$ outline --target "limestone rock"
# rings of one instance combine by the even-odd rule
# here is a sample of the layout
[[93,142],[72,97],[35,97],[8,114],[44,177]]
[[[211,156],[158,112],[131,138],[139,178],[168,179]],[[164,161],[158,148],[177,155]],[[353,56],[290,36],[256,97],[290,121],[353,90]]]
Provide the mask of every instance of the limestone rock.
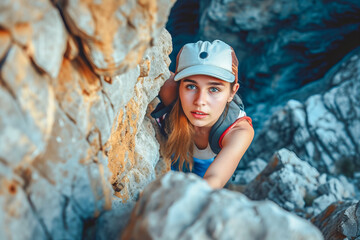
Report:
[[164,82],[170,75],[168,68],[169,60],[168,56],[171,50],[171,37],[165,29],[155,43],[156,45],[147,51],[144,57],[144,63],[139,66],[128,73],[128,76],[136,76],[132,71],[140,74],[135,81],[130,78],[127,79],[135,82],[132,89],[130,84],[123,83],[119,84],[115,82],[122,78],[115,77],[113,80],[114,87],[123,86],[125,94],[130,94],[131,98],[127,103],[111,88],[109,91],[110,85],[103,90],[109,99],[115,99],[116,104],[123,106],[115,115],[109,140],[103,147],[107,153],[108,159],[108,168],[111,174],[109,181],[112,185],[114,190],[114,195],[118,197],[112,200],[112,210],[102,215],[98,218],[94,227],[96,232],[96,239],[115,239],[126,223],[129,217],[130,212],[139,194],[147,184],[154,180],[156,175],[155,167],[159,159],[159,144],[156,139],[154,129],[147,114],[148,105],[156,96]]
[[360,239],[360,202],[348,201],[346,202],[336,202],[331,205],[319,215],[312,219],[312,222],[321,230],[324,235],[325,239],[337,240],[344,239]]
[[320,175],[318,171],[306,162],[300,159],[292,152],[286,149],[282,149],[276,152],[263,171],[252,181],[247,185],[243,191],[250,199],[257,200],[269,199],[273,201],[283,208],[305,218],[309,218],[318,214],[334,202],[349,199],[356,199],[356,194],[353,185],[345,180],[341,181],[334,177],[328,176],[325,174]]
[[0,6],[0,25],[10,32],[14,41],[26,49],[26,53],[30,56],[38,68],[50,75],[53,78],[57,77],[62,61],[66,46],[67,35],[63,21],[57,9],[52,5],[50,1],[42,0],[31,1],[21,0],[17,0],[13,1],[1,1]]
[[67,23],[72,33],[80,38],[83,46],[84,52],[94,71],[98,74],[109,77],[127,72],[127,70],[136,67],[140,62],[147,48],[153,46],[156,39],[159,36],[161,27],[165,24],[170,7],[173,1],[159,0],[147,0],[137,1],[133,0],[125,2],[126,1],[92,1],[78,0],[76,1],[64,1],[59,5],[63,12]]
[[257,202],[251,201],[241,194],[224,189],[213,191],[204,180],[192,174],[169,172],[163,177],[149,184],[143,192],[132,213],[130,221],[121,239],[237,239],[240,235],[242,239],[324,239],[316,227],[312,226],[309,222],[283,210],[269,201]]
[[42,227],[42,223],[34,211],[32,204],[23,188],[27,183],[12,169],[1,161],[0,162],[0,206],[2,210],[0,213],[0,224],[1,228],[0,235],[0,239],[46,239],[48,236]]
[[307,163],[297,158],[295,154],[285,149],[282,149],[274,154],[273,158],[269,162],[265,169],[251,182],[247,185],[244,193],[251,199],[256,200],[269,199],[280,205],[282,207],[290,211],[299,211],[305,207],[306,199],[315,194],[318,186],[318,176],[320,175],[318,171]]
[[[170,75],[168,68],[171,49],[171,37],[163,27],[172,2],[136,1],[106,1],[100,4],[96,1],[91,6],[91,16],[96,28],[91,39],[86,41],[80,36],[66,30],[74,28],[63,21],[67,9],[79,5],[79,11],[84,10],[78,1],[24,1],[20,0],[10,1],[0,1],[0,186],[0,239],[81,239],[86,236],[95,236],[99,239],[115,239],[128,219],[130,211],[142,188],[155,178],[155,166],[159,158],[159,147],[155,137],[155,131],[147,116],[148,104],[154,99],[163,83]],[[101,69],[112,75],[100,76],[94,71],[85,57],[95,53],[95,59],[108,68]],[[126,15],[130,17],[121,23],[125,24],[114,31],[112,19]],[[101,56],[121,58],[121,64],[113,68]],[[107,16],[102,14],[114,10],[114,15],[109,15],[109,25],[103,23]],[[121,69],[122,75],[112,76]],[[109,52],[108,46],[117,46]],[[107,223],[116,218],[115,224]],[[76,17],[82,21],[81,14]]]
[[1,144],[1,158],[10,165],[15,166],[21,162],[30,162],[44,152],[46,147],[46,143],[49,139],[53,124],[55,120],[54,115],[56,108],[54,98],[54,92],[49,83],[49,77],[38,73],[31,63],[25,52],[17,45],[13,45],[10,49],[0,71],[1,71],[1,77],[6,87],[2,89],[7,91],[6,95],[1,96],[7,99],[2,103],[1,109],[3,117],[1,123],[2,133],[0,138],[7,144]]

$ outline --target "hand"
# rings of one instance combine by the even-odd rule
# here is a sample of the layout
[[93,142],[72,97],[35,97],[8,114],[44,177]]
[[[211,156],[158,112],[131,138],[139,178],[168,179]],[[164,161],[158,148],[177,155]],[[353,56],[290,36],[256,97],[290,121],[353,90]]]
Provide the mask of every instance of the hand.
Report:
[[161,88],[159,94],[159,96],[164,105],[167,106],[174,102],[177,97],[178,97],[178,83],[174,81],[174,77],[175,75],[174,73],[170,71],[171,75],[168,80],[166,80],[164,84]]

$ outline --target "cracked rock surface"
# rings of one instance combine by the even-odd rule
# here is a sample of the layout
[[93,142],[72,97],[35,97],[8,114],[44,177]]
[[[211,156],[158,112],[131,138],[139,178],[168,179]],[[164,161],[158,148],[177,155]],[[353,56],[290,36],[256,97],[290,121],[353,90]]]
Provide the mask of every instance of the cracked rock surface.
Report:
[[[155,130],[147,115],[148,105],[156,96],[162,84],[170,75],[168,68],[171,49],[171,36],[163,29],[172,1],[84,1],[16,0],[12,1],[0,1],[0,207],[0,239],[81,239],[86,238],[115,239],[125,224],[130,210],[143,187],[156,177],[155,166],[159,160],[158,145],[155,136]],[[114,219],[114,224],[107,224]]]

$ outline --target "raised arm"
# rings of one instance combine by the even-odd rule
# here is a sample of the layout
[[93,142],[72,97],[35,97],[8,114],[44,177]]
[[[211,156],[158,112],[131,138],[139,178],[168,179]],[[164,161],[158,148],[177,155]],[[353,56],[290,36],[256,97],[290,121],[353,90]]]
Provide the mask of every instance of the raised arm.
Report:
[[221,188],[225,185],[232,175],[236,169],[238,165],[240,160],[250,145],[254,136],[254,131],[252,127],[246,120],[242,120],[237,123],[225,136],[222,141],[223,148],[209,167],[206,172],[203,178],[207,181],[210,186],[214,188]]
[[159,96],[164,105],[167,106],[171,104],[178,96],[178,86],[177,82],[174,81],[174,73],[172,72],[170,72],[171,74],[170,78],[167,80],[161,88],[159,94]]

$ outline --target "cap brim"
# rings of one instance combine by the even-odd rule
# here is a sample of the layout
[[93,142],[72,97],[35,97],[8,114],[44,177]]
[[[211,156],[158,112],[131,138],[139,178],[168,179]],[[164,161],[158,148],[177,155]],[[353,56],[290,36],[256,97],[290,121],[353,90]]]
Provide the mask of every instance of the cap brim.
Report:
[[198,66],[192,66],[185,69],[184,69],[175,75],[174,80],[178,81],[187,77],[195,75],[205,75],[215,77],[225,81],[231,83],[235,81],[235,76],[230,72],[222,68],[216,67],[218,66],[200,65],[196,65]]

